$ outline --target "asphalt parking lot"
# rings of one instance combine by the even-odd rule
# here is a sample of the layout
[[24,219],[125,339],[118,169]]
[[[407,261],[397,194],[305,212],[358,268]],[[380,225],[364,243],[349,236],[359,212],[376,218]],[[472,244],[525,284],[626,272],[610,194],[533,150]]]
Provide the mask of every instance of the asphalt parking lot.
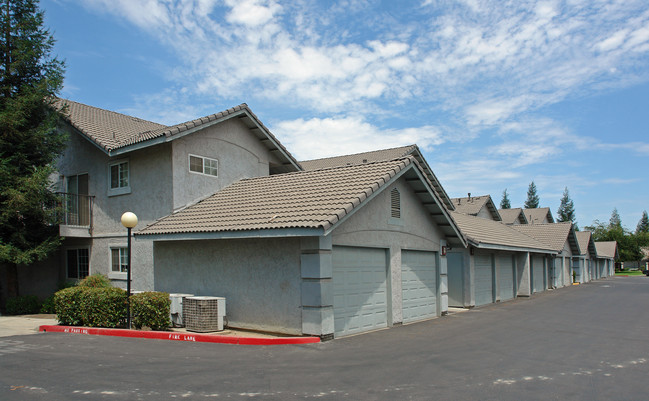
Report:
[[312,345],[251,346],[189,343],[52,333],[4,337],[0,339],[0,400],[123,399],[308,399],[393,400],[398,399],[435,400],[643,400],[647,398],[649,362],[649,348],[646,337],[649,332],[649,278],[641,276],[611,278],[583,285],[551,291],[530,298],[489,306],[428,321]]

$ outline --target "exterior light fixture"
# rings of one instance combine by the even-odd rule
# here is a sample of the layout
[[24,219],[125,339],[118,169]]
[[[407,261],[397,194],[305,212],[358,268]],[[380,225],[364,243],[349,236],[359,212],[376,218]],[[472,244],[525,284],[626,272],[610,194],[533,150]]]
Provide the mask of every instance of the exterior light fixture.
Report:
[[131,310],[130,306],[131,286],[131,230],[136,226],[138,222],[138,218],[134,213],[130,212],[125,212],[121,217],[121,222],[123,226],[127,228],[127,242],[128,246],[127,250],[128,254],[127,275],[127,310],[128,308],[127,321],[128,329],[131,330]]

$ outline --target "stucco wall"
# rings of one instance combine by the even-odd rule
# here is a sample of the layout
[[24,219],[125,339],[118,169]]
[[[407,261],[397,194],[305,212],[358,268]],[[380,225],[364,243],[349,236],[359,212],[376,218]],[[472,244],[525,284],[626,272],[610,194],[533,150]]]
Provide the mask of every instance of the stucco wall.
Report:
[[[275,163],[279,162],[247,127],[237,119],[230,119],[201,131],[173,141],[173,204],[175,209],[212,194],[241,179],[269,175],[269,161]],[[218,176],[203,175],[189,171],[189,154],[218,160]]]
[[477,215],[477,217],[478,217],[489,220],[494,220],[493,216],[490,212],[487,206],[486,205],[482,207]]
[[173,293],[189,293],[197,295],[219,296],[226,298],[226,315],[230,326],[300,335],[302,331],[301,296],[300,249],[300,238],[283,238],[281,239],[256,239],[156,242],[154,247],[155,269],[155,290]]

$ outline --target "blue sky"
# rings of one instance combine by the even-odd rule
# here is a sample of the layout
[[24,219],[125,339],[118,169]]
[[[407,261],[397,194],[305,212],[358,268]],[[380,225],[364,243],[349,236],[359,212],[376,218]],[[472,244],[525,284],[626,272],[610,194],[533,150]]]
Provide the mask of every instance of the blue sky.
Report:
[[555,216],[565,186],[574,200],[579,227],[607,220],[616,207],[625,226],[633,231],[643,211],[649,208],[649,3],[645,0],[484,1],[474,0],[367,1],[157,0],[41,0],[47,23],[57,41],[54,53],[66,60],[67,72],[62,97],[161,123],[175,124],[246,103],[299,160],[338,155],[417,143],[450,196],[491,194],[498,205],[505,187],[514,207],[522,206],[531,180],[537,184],[542,206],[550,207]]

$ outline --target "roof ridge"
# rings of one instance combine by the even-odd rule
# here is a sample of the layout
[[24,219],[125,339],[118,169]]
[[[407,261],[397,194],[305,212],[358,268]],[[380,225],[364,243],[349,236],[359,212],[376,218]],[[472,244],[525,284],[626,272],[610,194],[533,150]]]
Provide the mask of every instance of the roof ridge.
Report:
[[417,144],[412,144],[410,145],[400,146],[382,149],[373,150],[355,153],[320,158],[305,160],[300,161],[300,163],[305,162],[311,162],[320,161],[338,158],[344,157],[348,157],[357,156],[365,154],[376,153],[385,151],[394,150],[402,148],[407,149],[400,158],[407,156],[410,151],[410,149],[417,148]]
[[[309,172],[313,173],[319,171],[335,169],[344,168],[349,168],[362,166],[366,166],[381,163],[387,163],[396,161],[401,160],[410,159],[415,162],[417,162],[413,156],[406,154],[406,155],[390,159],[369,161],[365,163],[353,164],[348,164],[326,167],[310,170],[304,170],[295,172],[285,173],[281,175],[288,174],[305,173]],[[260,178],[262,177],[254,177],[250,179]]]

